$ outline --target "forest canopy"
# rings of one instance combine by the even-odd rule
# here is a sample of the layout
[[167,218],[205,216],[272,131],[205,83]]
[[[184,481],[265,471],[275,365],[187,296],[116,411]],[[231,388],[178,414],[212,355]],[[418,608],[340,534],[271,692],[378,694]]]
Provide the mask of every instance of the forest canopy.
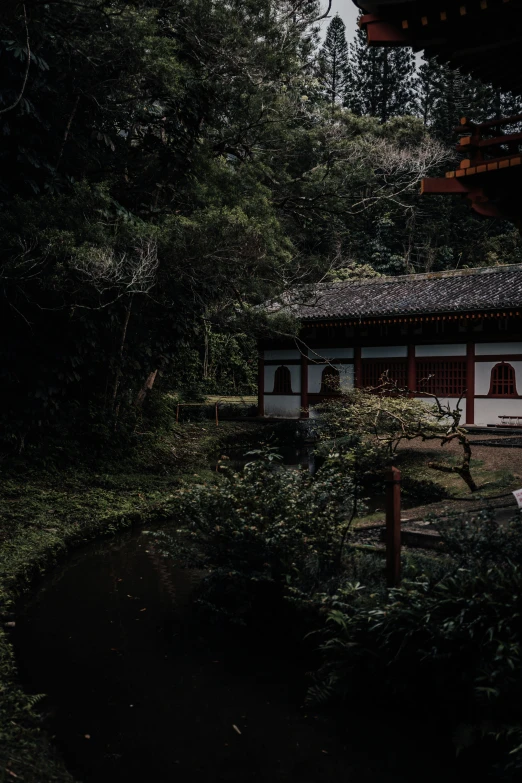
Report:
[[[284,290],[365,267],[384,275],[520,261],[520,241],[511,225],[482,221],[461,201],[420,198],[418,184],[423,175],[439,172],[452,157],[452,126],[467,103],[476,117],[488,116],[513,96],[501,96],[431,63],[416,71],[410,53],[365,49],[358,33],[348,46],[341,20],[335,16],[322,43],[318,30],[324,11],[316,0],[180,0],[52,2],[10,2],[0,23],[0,160],[0,263],[3,329],[1,365],[3,437],[18,449],[56,426],[91,430],[102,421],[111,429],[135,408],[150,375],[160,369],[163,385],[178,390],[188,378],[203,377],[208,391],[252,390],[256,337],[270,330],[291,331],[292,324],[270,323],[256,305]],[[369,86],[362,77],[370,57],[382,79]],[[234,383],[224,356],[234,356]]]

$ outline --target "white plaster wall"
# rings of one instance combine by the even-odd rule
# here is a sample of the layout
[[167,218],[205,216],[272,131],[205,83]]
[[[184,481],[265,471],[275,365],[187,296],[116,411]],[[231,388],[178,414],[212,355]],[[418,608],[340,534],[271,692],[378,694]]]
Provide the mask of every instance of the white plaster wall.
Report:
[[466,356],[466,344],[438,344],[436,345],[417,345],[415,351],[416,357],[427,357],[450,356]]
[[327,348],[309,349],[308,354],[311,360],[319,361],[322,359],[328,359],[335,358],[339,359],[346,358],[353,358],[354,354],[354,350],[352,346],[351,348]]
[[388,358],[392,357],[401,358],[407,357],[407,346],[389,346],[363,347],[361,350],[361,354],[362,358]]
[[522,342],[503,342],[501,343],[477,343],[475,346],[475,356],[486,355],[518,354],[522,354]]
[[[445,408],[449,402],[451,411],[456,408],[458,402],[458,398],[444,398],[440,397],[440,402],[443,408]],[[462,412],[461,419],[461,423],[465,423],[466,417],[466,403],[465,399],[460,401],[460,409]],[[424,402],[428,405],[434,405],[428,398],[423,398],[421,397],[416,399],[418,399]]]
[[301,406],[301,399],[300,395],[265,395],[264,402],[265,416],[277,416],[299,418]]
[[475,399],[475,424],[485,425],[489,424],[498,425],[503,424],[499,418],[501,414],[513,416],[522,416],[522,399],[515,399],[490,398],[486,399]]
[[[332,364],[332,366],[339,371],[340,377],[340,382],[341,390],[346,390],[354,387],[354,366],[351,364]],[[309,393],[320,393],[322,373],[326,365],[309,365],[308,372],[308,389]]]
[[[265,392],[273,392],[274,386],[274,381],[275,373],[279,365],[265,365],[264,380],[264,388]],[[291,376],[292,392],[300,393],[301,371],[300,365],[286,365],[282,362],[283,365],[289,368]]]
[[265,360],[280,360],[283,364],[284,360],[291,360],[300,359],[301,355],[298,350],[293,350],[288,349],[284,350],[265,350],[264,355]]
[[[491,377],[491,372],[498,362],[495,361],[491,362],[475,362],[475,395],[485,395],[489,394]],[[508,362],[515,369],[517,392],[522,395],[522,361]],[[493,401],[500,402],[501,398],[491,398]]]

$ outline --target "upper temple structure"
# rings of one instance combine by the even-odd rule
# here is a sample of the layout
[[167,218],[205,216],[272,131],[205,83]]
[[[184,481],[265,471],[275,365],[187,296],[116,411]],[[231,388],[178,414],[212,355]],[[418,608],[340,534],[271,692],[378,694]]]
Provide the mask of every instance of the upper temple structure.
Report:
[[[405,2],[390,0],[357,0],[362,13],[360,24],[366,31],[369,46],[407,46],[437,60],[505,91],[522,95],[522,74],[520,48],[522,44],[522,0],[412,0]],[[521,115],[500,117],[474,124],[467,116],[460,119],[460,139],[457,149],[463,156],[458,166],[441,177],[424,179],[422,185],[423,194],[453,194],[466,198],[476,212],[487,217],[505,217],[521,227],[522,215],[522,135],[520,131]]]

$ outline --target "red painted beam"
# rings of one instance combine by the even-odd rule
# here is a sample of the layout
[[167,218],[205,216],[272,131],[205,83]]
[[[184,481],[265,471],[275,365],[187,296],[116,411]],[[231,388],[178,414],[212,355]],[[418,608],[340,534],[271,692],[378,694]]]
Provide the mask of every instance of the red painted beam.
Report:
[[264,351],[260,357],[259,355],[258,362],[258,416],[265,416],[264,405]]
[[366,29],[368,45],[385,46],[407,46],[412,44],[405,30],[391,22],[386,21],[374,14],[363,15],[359,24]]
[[301,354],[301,409],[300,418],[309,418],[308,386],[308,357],[307,352]]
[[466,362],[466,375],[467,379],[466,402],[466,424],[474,424],[475,384],[475,344],[471,342],[467,343]]
[[415,344],[408,344],[407,361],[407,384],[409,392],[409,396],[412,397],[415,395],[413,393],[416,389],[416,369]]
[[463,184],[461,180],[453,177],[449,178],[443,177],[445,178],[426,178],[421,181],[421,193],[427,195],[466,194],[470,192],[470,187]]
[[391,467],[386,473],[385,479],[386,491],[386,574],[388,587],[399,587],[401,574],[401,498],[400,491],[401,473],[397,468]]
[[362,388],[362,354],[360,345],[356,345],[354,348],[354,388]]

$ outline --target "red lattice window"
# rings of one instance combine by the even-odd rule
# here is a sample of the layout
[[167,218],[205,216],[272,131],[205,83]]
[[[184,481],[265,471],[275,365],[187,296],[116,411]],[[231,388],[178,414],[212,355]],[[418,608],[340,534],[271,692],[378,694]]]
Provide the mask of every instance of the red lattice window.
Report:
[[430,393],[442,397],[460,397],[466,390],[467,383],[466,366],[466,360],[436,361],[421,361],[417,360],[416,367],[416,386],[418,391]]
[[396,383],[402,389],[407,388],[407,365],[406,361],[393,361],[381,360],[375,361],[364,360],[362,366],[362,373],[363,377],[362,382],[363,387],[367,388],[372,387],[379,387],[382,383],[382,376],[386,373],[389,380]]
[[339,393],[340,389],[340,376],[339,372],[335,367],[327,366],[322,372],[321,381],[320,394],[326,394]]
[[280,366],[275,370],[274,383],[274,393],[281,394],[288,394],[292,393],[291,376],[289,368],[285,366]]
[[515,369],[510,364],[501,362],[492,369],[489,396],[502,397],[517,397]]

